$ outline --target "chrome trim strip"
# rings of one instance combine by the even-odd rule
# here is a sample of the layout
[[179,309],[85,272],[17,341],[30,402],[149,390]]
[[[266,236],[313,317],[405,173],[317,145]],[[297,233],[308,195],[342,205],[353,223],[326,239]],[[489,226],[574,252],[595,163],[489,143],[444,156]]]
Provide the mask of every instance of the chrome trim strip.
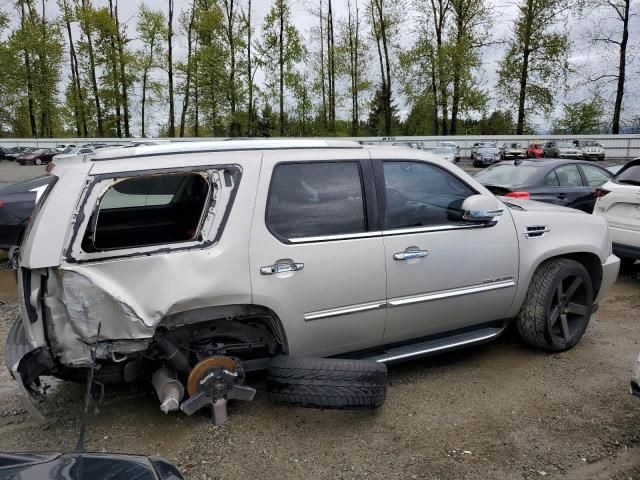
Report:
[[399,229],[385,230],[381,232],[383,236],[390,235],[422,233],[453,230],[469,229],[472,228],[484,228],[488,226],[484,224],[474,224],[472,225],[445,225],[426,227],[419,227]]
[[362,238],[368,238],[372,237],[381,236],[383,232],[381,231],[371,231],[369,232],[364,232],[348,234],[332,235],[323,236],[303,237],[291,239],[287,239],[292,243],[304,243],[308,242],[329,241],[344,240]]
[[516,282],[512,279],[507,281],[503,281],[465,287],[457,289],[436,292],[428,294],[423,294],[406,297],[398,297],[388,300],[388,306],[400,306],[409,304],[418,303],[471,294],[498,289],[507,288],[516,286]]
[[383,363],[411,357],[444,350],[448,350],[454,348],[487,340],[494,338],[500,335],[503,330],[501,329],[496,332],[491,334],[476,338],[461,341],[449,344],[436,346],[422,350],[407,353],[394,356],[385,357],[375,361],[378,363]]
[[304,314],[305,321],[310,321],[344,315],[379,309],[387,306],[386,301],[378,301],[362,304],[352,305],[350,306],[312,312]]

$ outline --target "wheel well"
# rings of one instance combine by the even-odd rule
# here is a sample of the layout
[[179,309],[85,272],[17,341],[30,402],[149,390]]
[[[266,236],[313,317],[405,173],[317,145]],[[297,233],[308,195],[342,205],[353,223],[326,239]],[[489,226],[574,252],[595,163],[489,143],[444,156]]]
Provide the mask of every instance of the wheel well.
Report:
[[583,265],[588,272],[592,281],[594,293],[594,299],[598,294],[601,286],[603,273],[601,261],[597,255],[587,252],[578,252],[574,253],[564,254],[554,258],[566,258],[574,260]]

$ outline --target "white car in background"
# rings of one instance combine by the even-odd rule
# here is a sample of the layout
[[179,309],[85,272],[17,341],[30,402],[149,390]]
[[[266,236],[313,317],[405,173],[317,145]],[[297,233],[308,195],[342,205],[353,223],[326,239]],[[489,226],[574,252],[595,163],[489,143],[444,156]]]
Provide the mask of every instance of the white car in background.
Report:
[[440,147],[428,148],[423,148],[424,151],[437,155],[441,158],[448,162],[452,163],[456,162],[456,153],[453,147],[447,146],[438,146]]
[[613,246],[613,252],[619,257],[623,263],[632,264],[640,258],[640,156],[627,164],[595,192],[597,198],[593,213],[606,219],[609,225],[610,234]]
[[58,154],[53,157],[53,160],[58,160],[66,158],[89,153],[94,153],[94,149],[91,147],[68,147],[59,154]]
[[454,151],[454,159],[457,164],[460,160],[460,148],[456,143],[449,141],[441,141],[439,144],[440,147],[448,147],[453,149]]

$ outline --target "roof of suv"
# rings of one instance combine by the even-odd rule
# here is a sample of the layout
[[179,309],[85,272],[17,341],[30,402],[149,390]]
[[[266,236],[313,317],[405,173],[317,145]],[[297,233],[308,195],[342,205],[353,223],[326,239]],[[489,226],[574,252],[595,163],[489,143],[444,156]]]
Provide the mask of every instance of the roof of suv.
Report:
[[132,158],[146,156],[204,152],[227,151],[282,149],[362,149],[362,145],[353,141],[295,139],[285,140],[270,140],[259,139],[255,140],[245,140],[185,142],[173,142],[154,145],[138,145],[113,149],[105,148],[85,157],[91,161],[102,161]]

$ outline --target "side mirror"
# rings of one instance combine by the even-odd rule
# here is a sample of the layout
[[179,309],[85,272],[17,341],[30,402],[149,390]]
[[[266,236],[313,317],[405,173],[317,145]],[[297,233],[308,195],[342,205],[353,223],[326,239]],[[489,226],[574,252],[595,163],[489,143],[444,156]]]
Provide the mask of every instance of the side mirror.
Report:
[[466,221],[483,224],[495,224],[503,213],[503,210],[495,197],[478,194],[469,197],[465,199],[462,205],[463,214],[462,219]]

